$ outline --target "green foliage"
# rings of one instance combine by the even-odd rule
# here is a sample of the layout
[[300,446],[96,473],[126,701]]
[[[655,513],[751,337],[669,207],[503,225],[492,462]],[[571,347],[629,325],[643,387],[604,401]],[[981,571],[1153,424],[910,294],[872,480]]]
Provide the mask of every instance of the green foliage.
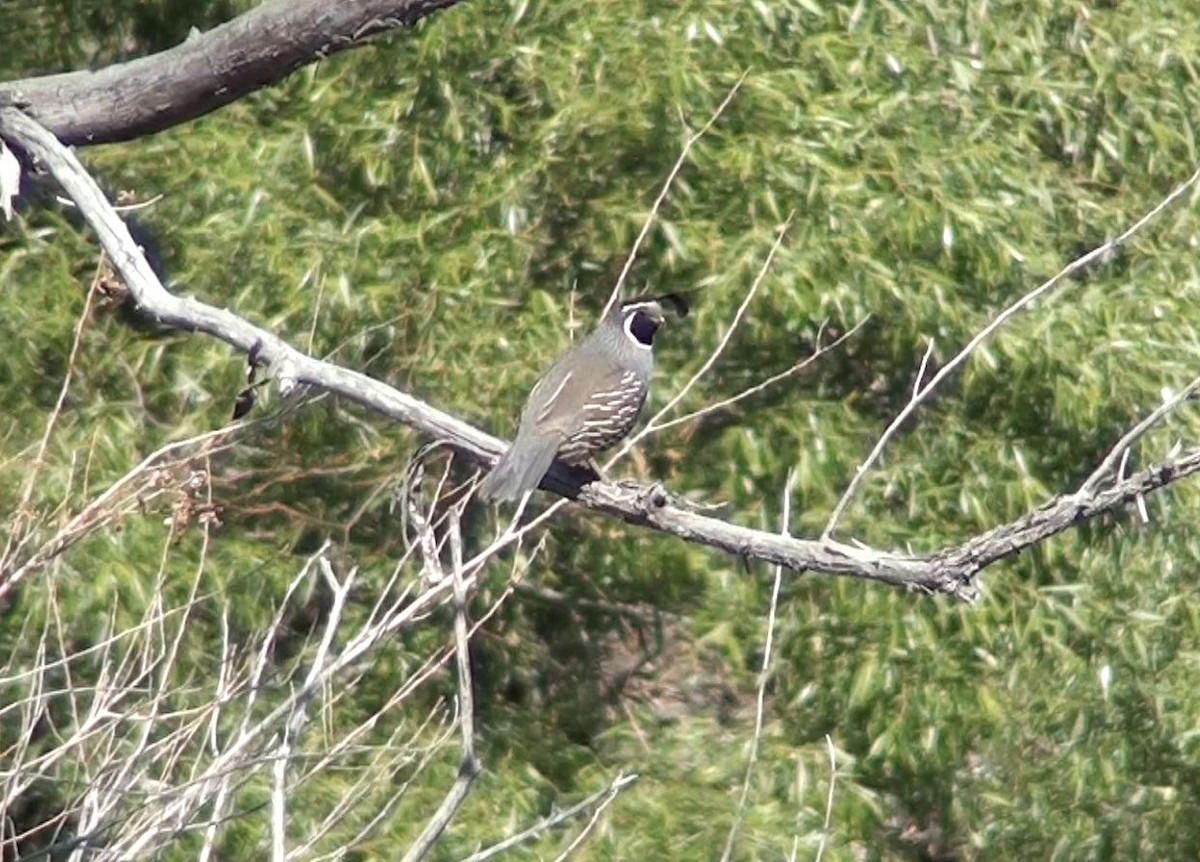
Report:
[[[733,521],[777,530],[785,474],[796,468],[793,532],[815,536],[880,431],[906,402],[927,346],[935,370],[1001,310],[1082,252],[1118,233],[1191,173],[1196,162],[1195,32],[1184,3],[938,2],[490,2],[444,10],[411,32],[324,61],[209,117],[136,143],[87,150],[82,157],[109,190],[162,199],[133,215],[176,289],[232,309],[308,350],[393,383],[452,413],[505,434],[537,372],[599,311],[682,144],[746,72],[733,104],[695,148],[630,275],[633,287],[689,292],[696,314],[661,337],[654,401],[663,405],[717,345],[785,219],[792,225],[742,328],[681,411],[733,394],[808,354],[823,324],[840,333],[870,315],[864,331],[803,374],[736,407],[657,435],[615,471],[729,504]],[[762,749],[736,859],[812,858],[821,844],[833,741],[837,769],[826,859],[1193,859],[1200,856],[1200,601],[1196,581],[1198,494],[1184,482],[1147,501],[1150,523],[1122,514],[1057,538],[984,574],[985,600],[969,609],[859,583],[785,574]],[[728,834],[743,778],[772,577],[767,570],[566,509],[526,578],[578,602],[567,607],[517,593],[483,627],[475,642],[483,778],[434,858],[457,859],[600,787],[621,769],[639,772],[577,859],[717,858]],[[876,546],[936,550],[1008,520],[1081,481],[1127,427],[1196,374],[1199,294],[1191,195],[1119,252],[1017,317],[922,409],[865,482],[838,533]],[[305,555],[328,536],[363,574],[352,613],[365,616],[402,552],[391,487],[418,441],[355,408],[325,401],[288,415],[212,461],[214,501],[224,524],[211,541],[181,674],[215,674],[222,624],[245,643],[270,619]],[[159,331],[103,304],[88,321],[77,367],[32,497],[37,512],[73,511],[160,445],[221,426],[243,381],[243,358],[206,339]],[[59,392],[97,251],[73,218],[38,204],[0,234],[0,499],[16,500]],[[142,618],[150,586],[161,576],[182,601],[201,552],[197,529],[172,542],[158,504],[69,550],[50,573],[32,579],[0,618],[0,654],[28,655],[34,633],[56,612],[72,620],[80,645]],[[24,12],[30,36],[0,56],[5,78],[152,51],[246,4],[43,3]],[[321,751],[379,706],[448,635],[449,616],[437,617],[374,652],[361,695],[309,744]],[[391,858],[436,806],[457,765],[446,752],[357,858]],[[352,762],[297,789],[291,830],[303,836],[352,782]],[[668,656],[622,697],[603,688],[615,652],[632,644]],[[230,823],[223,856],[254,859],[267,839],[258,816]],[[635,626],[583,600],[653,606],[687,623]],[[1147,464],[1196,430],[1186,411],[1140,445]],[[504,592],[508,568],[486,573],[472,609],[478,617]],[[555,832],[513,856],[551,859],[571,838]],[[435,676],[407,722],[454,690],[450,676]],[[258,785],[244,788],[244,812],[267,798]]]

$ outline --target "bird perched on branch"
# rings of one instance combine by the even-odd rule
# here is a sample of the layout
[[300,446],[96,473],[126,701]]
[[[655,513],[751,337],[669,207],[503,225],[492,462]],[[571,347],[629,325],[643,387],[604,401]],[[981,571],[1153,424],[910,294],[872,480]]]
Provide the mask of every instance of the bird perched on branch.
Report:
[[479,486],[479,496],[485,500],[515,500],[537,487],[556,457],[571,465],[582,465],[626,436],[635,424],[646,397],[653,366],[652,352],[654,336],[665,320],[664,303],[674,308],[679,317],[687,316],[687,303],[675,293],[660,297],[631,299],[614,306],[586,337],[553,362],[533,388],[522,411],[516,439]]

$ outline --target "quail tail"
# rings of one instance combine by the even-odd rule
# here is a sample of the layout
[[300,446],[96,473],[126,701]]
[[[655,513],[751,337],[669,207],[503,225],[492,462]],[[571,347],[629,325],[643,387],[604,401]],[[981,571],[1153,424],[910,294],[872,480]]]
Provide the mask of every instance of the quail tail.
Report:
[[525,492],[535,489],[552,464],[561,440],[557,435],[520,436],[480,484],[478,495],[481,500],[511,501],[519,499]]

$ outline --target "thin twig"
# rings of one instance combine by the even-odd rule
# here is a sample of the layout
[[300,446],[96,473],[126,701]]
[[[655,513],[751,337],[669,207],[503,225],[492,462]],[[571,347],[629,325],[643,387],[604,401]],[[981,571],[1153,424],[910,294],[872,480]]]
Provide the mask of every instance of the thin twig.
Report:
[[846,508],[870,469],[876,464],[886,446],[912,414],[929,399],[938,386],[959,368],[983,342],[1015,316],[1069,277],[1097,261],[1102,260],[1131,239],[1194,186],[1200,178],[1200,167],[1192,175],[1118,236],[1074,260],[1049,279],[1007,307],[984,327],[938,371],[926,385],[915,391],[911,399],[886,428],[866,458],[857,468],[848,486],[836,505],[821,538],[831,538]]
[[829,786],[821,840],[814,858],[814,862],[820,862],[828,842],[834,799],[835,786],[837,770],[836,753],[832,738],[829,734],[825,734],[830,762],[830,773]]
[[1200,388],[1200,376],[1190,382],[1183,390],[1173,397],[1168,399],[1125,433],[1112,448],[1107,456],[1080,487],[1076,494],[1082,498],[1093,496],[1096,490],[1105,482],[1123,479],[1123,475],[1113,475],[1119,461],[1123,463],[1133,444],[1155,425],[1184,402],[1191,399]]
[[641,606],[607,600],[573,596],[539,584],[531,584],[519,583],[515,588],[521,595],[550,604],[564,607],[594,611],[643,623],[656,623],[664,621],[687,621],[686,616],[660,609],[652,605]]
[[[757,762],[764,724],[766,690],[769,678],[779,598],[783,574],[782,566],[775,566],[773,585],[769,604],[766,635],[757,689],[754,729],[747,761],[746,772],[734,819],[720,861],[727,862],[731,858],[736,840],[744,819],[754,772]],[[783,536],[790,533],[791,502],[796,479],[796,471],[793,467],[788,473],[782,495],[780,523],[780,532]]]
[[[427,855],[464,803],[480,770],[475,754],[474,735],[472,679],[470,667],[469,638],[466,603],[467,591],[464,573],[460,522],[457,507],[451,507],[449,522],[455,616],[454,631],[458,675],[458,711],[462,743],[461,759],[457,776],[438,808],[403,857],[403,862],[416,862]],[[426,567],[440,567],[440,561],[435,557],[425,561]]]
[[749,74],[747,68],[729,90],[724,98],[703,126],[687,138],[678,158],[669,173],[633,245],[600,317],[604,318],[621,296],[629,273],[662,205],[695,144],[711,129],[732,101]]
[[[123,515],[128,510],[144,507],[152,495],[160,494],[168,485],[144,489],[134,484],[136,480],[144,479],[153,484],[157,471],[173,466],[176,462],[166,462],[167,456],[204,446],[223,447],[239,431],[260,420],[254,422],[242,422],[166,445],[153,452],[71,518],[48,540],[17,567],[8,572],[0,564],[0,600],[4,599],[22,580],[43,567],[51,560],[84,537]],[[185,461],[190,455],[180,458]]]
[[929,342],[920,364],[913,386],[913,396],[914,398],[919,396],[926,371],[935,347],[936,339],[930,338]]
[[462,859],[461,862],[486,862],[519,845],[535,838],[567,821],[571,820],[588,811],[598,804],[606,804],[624,789],[638,779],[637,774],[626,774],[622,773],[606,786],[572,806],[558,811],[519,833]]
[[823,356],[835,349],[859,332],[870,319],[869,313],[842,335],[826,345],[820,345],[808,356],[785,369],[734,395],[709,404],[692,412],[657,424],[655,430],[659,432],[678,425],[698,419],[711,413],[726,409],[743,400],[758,394],[772,386],[803,371]]
[[455,617],[454,627],[457,669],[458,673],[463,769],[475,776],[480,770],[475,751],[475,742],[473,686],[469,648],[469,631],[467,601],[468,596],[463,567],[463,547],[459,506],[451,506],[449,524]]
[[82,346],[85,327],[90,318],[93,301],[101,281],[107,258],[102,251],[85,297],[83,306],[74,328],[72,345],[58,396],[48,418],[32,464],[29,468],[22,488],[20,500],[16,507],[8,541],[0,559],[0,574],[9,566],[9,562],[19,551],[26,539],[26,526],[31,516],[27,509],[39,476],[44,465],[45,457],[54,430],[61,415],[77,366]]
[[287,857],[286,834],[286,779],[287,765],[291,754],[292,746],[289,729],[285,726],[272,769],[270,830],[272,851],[271,856],[272,862],[286,862]]
[[281,738],[272,767],[271,817],[272,862],[285,862],[289,855],[286,844],[286,829],[287,771],[293,750],[308,719],[305,710],[309,702],[318,690],[317,681],[328,664],[335,634],[339,628],[349,594],[356,581],[357,569],[352,569],[343,580],[339,582],[323,548],[317,562],[321,573],[333,596],[330,609],[326,617],[325,630],[309,668],[302,696],[296,698],[292,706],[291,714],[284,726]]
[[[616,799],[623,786],[614,781],[605,795],[595,807],[588,821],[564,851],[556,857],[555,862],[564,862],[573,851],[579,847],[595,827],[603,813]],[[638,776],[634,775],[629,777],[632,781]]]
[[713,366],[722,354],[735,333],[764,280],[790,226],[792,214],[778,229],[775,238],[758,272],[734,314],[729,326],[707,358],[685,384],[646,424],[639,432],[626,440],[621,447],[605,464],[606,469],[620,459],[648,435],[659,431],[658,421],[677,406]]

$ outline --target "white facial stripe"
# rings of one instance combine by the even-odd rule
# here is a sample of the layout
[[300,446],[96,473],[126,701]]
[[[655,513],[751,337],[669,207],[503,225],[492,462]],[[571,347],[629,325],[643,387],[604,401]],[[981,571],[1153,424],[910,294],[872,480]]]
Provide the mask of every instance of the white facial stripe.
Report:
[[648,351],[651,350],[651,345],[641,343],[632,333],[631,328],[634,316],[631,314],[626,316],[623,326],[624,331],[630,343],[637,348]]

